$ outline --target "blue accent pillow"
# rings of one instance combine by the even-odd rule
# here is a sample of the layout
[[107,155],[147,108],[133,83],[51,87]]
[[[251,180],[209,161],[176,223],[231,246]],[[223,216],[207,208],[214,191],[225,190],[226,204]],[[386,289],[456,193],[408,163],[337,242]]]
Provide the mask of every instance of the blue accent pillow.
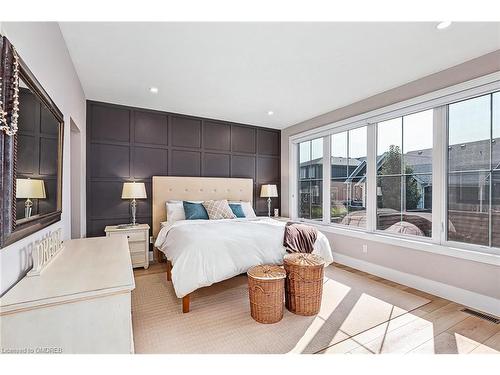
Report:
[[230,207],[232,211],[237,218],[245,218],[245,215],[242,208],[241,204],[229,204]]
[[183,206],[185,213],[186,220],[206,219],[207,221],[209,218],[208,214],[202,203],[194,203],[186,201],[183,201]]

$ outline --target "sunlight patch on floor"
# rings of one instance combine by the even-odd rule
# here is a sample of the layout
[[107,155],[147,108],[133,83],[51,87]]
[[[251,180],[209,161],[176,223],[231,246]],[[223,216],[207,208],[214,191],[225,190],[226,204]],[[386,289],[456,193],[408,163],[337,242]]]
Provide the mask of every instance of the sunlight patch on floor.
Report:
[[500,327],[497,328],[498,332],[497,333],[488,339],[483,343],[474,349],[471,353],[474,354],[500,354]]
[[295,346],[289,353],[302,353],[320,330],[325,322],[322,318],[316,317],[303,335],[299,340]]
[[[322,302],[320,310],[317,316],[323,318],[321,319],[327,320],[331,315],[339,306],[344,299],[351,290],[351,287],[334,280],[325,277],[325,281],[323,285],[323,291]],[[328,301],[328,304],[323,302]]]
[[359,352],[364,353],[367,349],[374,353],[397,353],[404,354],[411,350],[416,346],[434,338],[434,333],[433,324],[425,319],[417,318],[415,321],[387,333],[365,344],[366,350],[365,348],[360,348],[353,350],[354,353]]
[[391,319],[406,312],[406,311],[391,304],[367,294],[363,293],[359,298],[345,319],[340,329],[348,335],[353,336],[380,323]]
[[[349,352],[354,349],[355,349],[361,345],[354,339],[350,338],[346,339],[346,340],[339,342],[336,344],[332,346],[321,352],[321,354],[344,354]],[[348,336],[344,334],[346,337]],[[339,333],[341,333],[340,330]]]
[[479,345],[479,343],[459,334],[451,334],[447,332],[443,332],[437,336],[421,345],[409,353],[428,354],[465,354],[470,352]]
[[377,339],[380,346],[386,334],[407,324],[420,318],[412,313],[406,313],[372,328],[352,337],[348,340],[333,345],[323,352],[325,354],[348,353],[356,349],[360,352],[368,354],[372,354],[374,353],[364,347],[357,348]]
[[454,337],[456,344],[457,352],[460,354],[464,353],[468,353],[470,352],[478,346],[480,345],[480,343],[476,341],[464,336],[457,333],[456,334],[455,332]]
[[[337,310],[331,306],[323,306],[319,315],[327,321],[329,319],[335,319],[342,323],[333,336],[329,338],[328,348],[321,353],[345,353],[377,338],[380,338],[378,349],[382,346],[384,337],[388,331],[395,329],[419,318],[411,314],[407,310],[395,305],[394,303],[406,303],[405,296],[398,295],[397,297],[389,294],[376,297],[366,292],[358,296],[350,295],[345,298],[342,304],[338,305]],[[328,291],[328,283],[333,293],[341,290],[340,286],[346,287],[337,281],[330,280],[325,285],[325,292]],[[372,352],[368,348],[367,352]]]
[[471,354],[500,354],[500,350],[496,350],[486,345],[482,344],[481,344],[472,351]]
[[[352,289],[348,286],[327,278],[327,280],[323,285],[323,302],[319,313],[295,346],[289,353],[302,353],[307,347],[321,329],[325,322],[341,303],[351,290]],[[334,338],[337,342],[346,339],[348,336],[340,332],[337,332]]]

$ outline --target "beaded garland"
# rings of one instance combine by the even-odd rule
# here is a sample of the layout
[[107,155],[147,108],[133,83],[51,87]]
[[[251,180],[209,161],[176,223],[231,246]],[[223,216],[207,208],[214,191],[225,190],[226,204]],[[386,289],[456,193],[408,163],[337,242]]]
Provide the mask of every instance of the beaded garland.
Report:
[[13,104],[13,108],[10,125],[8,124],[7,117],[7,113],[4,107],[4,104],[2,100],[2,77],[0,77],[0,130],[5,132],[8,136],[12,136],[16,134],[18,130],[19,104],[19,58],[14,48],[12,46],[13,56],[13,81],[14,87]]

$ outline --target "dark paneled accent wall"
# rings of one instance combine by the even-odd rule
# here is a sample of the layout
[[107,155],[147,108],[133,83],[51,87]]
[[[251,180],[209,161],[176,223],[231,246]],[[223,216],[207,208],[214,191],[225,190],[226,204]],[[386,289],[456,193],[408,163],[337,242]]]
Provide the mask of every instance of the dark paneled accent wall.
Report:
[[[156,175],[187,176],[236,177],[250,178],[254,179],[254,207],[258,215],[267,215],[267,201],[259,197],[261,185],[269,183],[280,185],[280,131],[276,130],[210,119],[103,103],[87,101],[87,236],[103,236],[105,225],[112,225],[129,222],[129,202],[121,200],[122,182],[127,181],[145,181],[148,199],[138,201],[137,216],[138,222],[151,224],[151,176]],[[280,208],[279,198],[274,198],[272,208]]]

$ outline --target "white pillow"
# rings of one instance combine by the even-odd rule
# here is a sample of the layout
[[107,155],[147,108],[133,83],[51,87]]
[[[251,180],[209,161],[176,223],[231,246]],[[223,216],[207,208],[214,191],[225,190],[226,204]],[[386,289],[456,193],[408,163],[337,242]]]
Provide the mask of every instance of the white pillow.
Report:
[[185,220],[185,213],[182,201],[169,201],[166,203],[167,215],[167,222],[171,224],[172,224],[177,221],[181,220]]
[[[169,200],[166,202],[167,216],[167,221],[170,225],[177,221],[186,219],[182,200]],[[203,203],[203,201],[189,201],[187,202],[196,203]]]
[[[182,205],[183,200],[168,200],[167,203],[181,203]],[[197,201],[189,200],[186,202],[195,203],[202,203],[205,201]]]
[[242,208],[244,214],[246,218],[255,218],[257,217],[250,202],[238,201],[232,201],[228,203],[235,204],[240,204]]

